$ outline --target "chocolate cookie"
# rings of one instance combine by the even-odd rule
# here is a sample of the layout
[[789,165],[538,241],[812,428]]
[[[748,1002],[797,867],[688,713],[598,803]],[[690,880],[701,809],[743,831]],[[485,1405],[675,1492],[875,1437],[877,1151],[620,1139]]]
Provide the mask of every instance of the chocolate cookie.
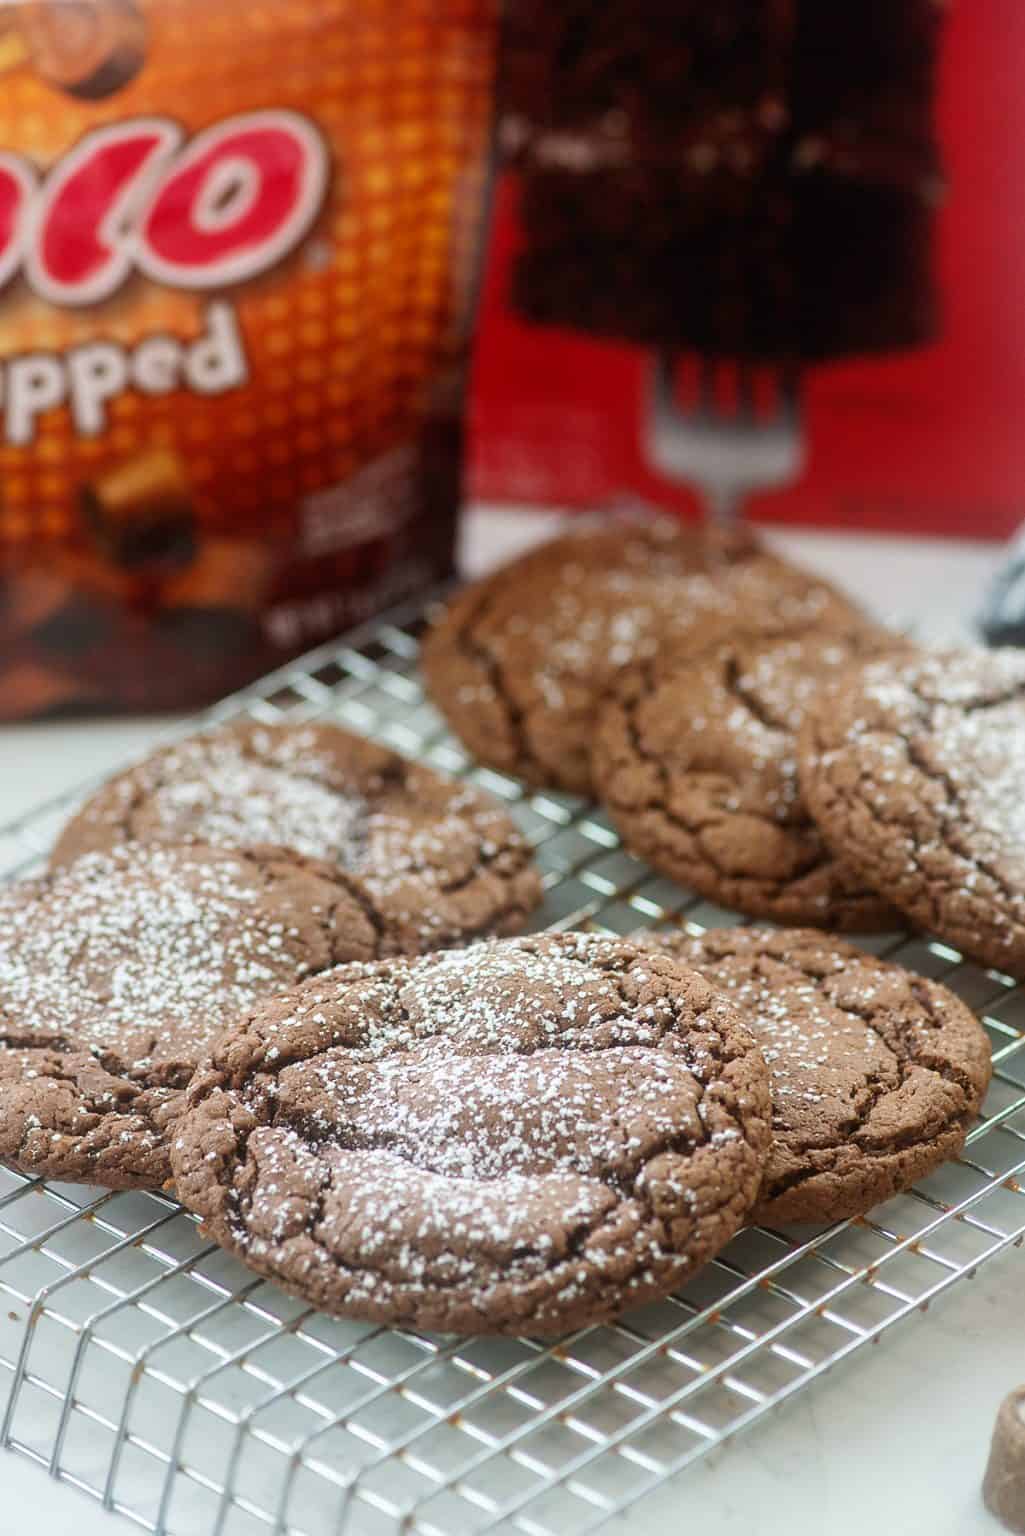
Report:
[[205,1231],[256,1270],[326,1311],[376,1322],[465,1333],[552,1333],[585,1325],[674,1289],[740,1227],[757,1192],[769,1137],[768,1071],[734,1009],[703,980],[667,955],[644,954],[628,942],[569,934],[502,941],[422,958],[343,967],[255,1009],[222,1037],[192,1083],[172,1153],[179,1197],[204,1218]]
[[241,849],[273,844],[331,862],[340,883],[365,912],[376,933],[375,954],[415,953],[462,942],[481,933],[516,933],[540,898],[540,882],[526,846],[506,812],[491,798],[470,785],[451,780],[363,738],[326,724],[264,725],[245,721],[165,748],[109,782],[78,812],[57,843],[52,864],[59,868],[89,850],[133,843],[192,842]]
[[28,1173],[117,1187],[158,1186],[170,1176],[166,1137],[196,1063],[227,1022],[258,999],[343,960],[374,955],[379,937],[358,901],[333,880],[331,869],[278,850],[239,854],[197,845],[186,847],[139,847],[85,855],[66,871],[0,889],[0,1154]]
[[800,737],[799,770],[805,802],[831,848],[915,922],[979,961],[1021,977],[1025,972],[1025,653],[963,651],[927,654],[897,663],[881,660],[861,668],[827,707],[811,712]]
[[827,1222],[860,1214],[909,1186],[960,1150],[991,1078],[990,1051],[984,1029],[964,1004],[946,988],[868,955],[842,941],[812,930],[711,929],[698,939],[682,934],[645,936],[641,942],[668,952],[684,965],[694,967],[726,995],[752,1029],[772,1073],[773,1142],[754,1219],[764,1223]]
[[899,648],[900,638],[867,626],[846,632],[815,632],[773,641],[740,638],[689,662],[668,666],[651,663],[626,675],[599,719],[592,760],[595,788],[629,848],[675,880],[724,906],[785,923],[818,925],[848,932],[900,927],[901,917],[845,863],[831,854],[803,805],[797,778],[796,735],[807,707],[852,658]]
[[983,1486],[983,1496],[987,1509],[1010,1531],[1022,1536],[1025,1531],[1025,1385],[1008,1394],[1001,1404],[995,1424]]
[[531,782],[585,795],[591,789],[590,748],[598,707],[623,667],[668,651],[688,655],[741,629],[762,632],[856,625],[861,618],[852,604],[823,582],[768,553],[745,531],[723,534],[660,520],[649,523],[586,526],[527,555],[460,593],[424,641],[421,662],[430,693],[456,733],[479,760]]

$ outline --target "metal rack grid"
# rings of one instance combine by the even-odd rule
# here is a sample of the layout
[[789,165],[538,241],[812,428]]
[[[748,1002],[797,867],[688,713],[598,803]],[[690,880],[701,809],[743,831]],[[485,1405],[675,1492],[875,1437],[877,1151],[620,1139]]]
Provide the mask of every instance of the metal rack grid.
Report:
[[[578,1536],[604,1523],[1025,1236],[1025,987],[966,962],[944,945],[905,935],[870,941],[870,948],[944,981],[983,1015],[995,1055],[994,1084],[964,1156],[860,1221],[791,1232],[749,1227],[679,1294],[553,1344],[507,1339],[461,1340],[340,1322],[301,1306],[198,1237],[194,1220],[162,1194],[113,1193],[28,1179],[0,1166],[0,1397],[2,1441],[151,1531],[197,1536],[378,1536],[399,1531],[431,1536]],[[607,820],[594,807],[558,794],[535,792],[469,762],[423,697],[414,669],[423,610],[411,606],[305,658],[219,705],[206,720],[330,718],[482,785],[505,801],[535,846],[547,890],[538,925],[626,933],[646,924],[684,923],[693,931],[735,920],[735,915],[692,897],[625,853]],[[69,795],[0,830],[0,878],[32,873],[76,798]]]

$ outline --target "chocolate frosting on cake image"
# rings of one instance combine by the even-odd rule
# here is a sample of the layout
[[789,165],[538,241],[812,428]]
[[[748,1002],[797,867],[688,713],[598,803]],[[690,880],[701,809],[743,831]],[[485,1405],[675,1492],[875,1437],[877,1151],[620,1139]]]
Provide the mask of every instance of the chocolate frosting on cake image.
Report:
[[933,120],[934,79],[944,11],[938,0],[823,4],[815,0],[661,6],[654,0],[549,6],[536,0],[512,0],[508,31],[502,142],[520,171],[525,243],[514,274],[514,302],[525,319],[637,343],[741,357],[813,360],[920,345],[937,334],[938,320],[932,265],[934,214],[944,185]]

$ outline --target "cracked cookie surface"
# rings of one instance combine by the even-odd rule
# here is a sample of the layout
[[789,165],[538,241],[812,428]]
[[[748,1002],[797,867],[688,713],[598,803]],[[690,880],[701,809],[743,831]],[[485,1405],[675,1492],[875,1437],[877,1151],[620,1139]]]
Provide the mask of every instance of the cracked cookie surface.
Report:
[[462,741],[479,760],[532,783],[583,795],[591,790],[590,749],[597,712],[619,672],[659,653],[689,654],[739,630],[771,633],[815,627],[854,626],[864,620],[853,604],[825,582],[766,552],[747,530],[727,533],[690,528],[663,518],[646,523],[581,528],[533,551],[459,593],[424,640],[421,662],[431,696]]
[[592,761],[596,793],[608,809],[627,846],[658,869],[708,899],[753,916],[844,931],[883,931],[901,926],[901,916],[827,847],[804,805],[797,779],[797,734],[808,706],[855,658],[882,653],[906,654],[911,648],[891,633],[865,625],[849,631],[815,632],[773,640],[741,638],[678,665],[654,663],[625,675],[599,718]]
[[769,1135],[768,1070],[730,1003],[673,958],[589,934],[493,941],[446,954],[338,968],[260,1006],[220,1039],[192,1082],[172,1154],[179,1196],[216,1240],[256,1269],[324,1310],[377,1322],[463,1333],[551,1333],[582,1326],[674,1289],[742,1225],[759,1186]]
[[58,840],[51,863],[62,867],[86,851],[134,843],[201,843],[234,849],[274,844],[329,862],[377,932],[374,955],[419,952],[458,943],[484,933],[515,933],[541,898],[540,882],[527,846],[503,807],[473,786],[452,780],[363,738],[328,724],[272,725],[244,722],[191,738],[157,752],[103,786],[80,810]]
[[359,907],[325,867],[276,849],[237,854],[197,845],[190,847],[137,847],[85,855],[68,870],[0,889],[0,1154],[28,1173],[119,1188],[160,1186],[170,1175],[167,1138],[195,1065],[222,1027],[259,998],[346,959],[374,953],[375,933]]
[[638,943],[667,953],[699,971],[737,1007],[764,1054],[772,1077],[773,1141],[754,1219],[764,1223],[825,1222],[858,1215],[909,1186],[960,1150],[991,1078],[990,1049],[984,1029],[965,1004],[946,988],[815,930],[710,929],[703,935],[645,935]]
[[894,668],[877,661],[857,670],[828,708],[810,711],[799,741],[799,770],[804,798],[831,848],[915,922],[973,958],[1019,977],[1025,977],[1025,660],[1022,652],[965,651],[930,652]]

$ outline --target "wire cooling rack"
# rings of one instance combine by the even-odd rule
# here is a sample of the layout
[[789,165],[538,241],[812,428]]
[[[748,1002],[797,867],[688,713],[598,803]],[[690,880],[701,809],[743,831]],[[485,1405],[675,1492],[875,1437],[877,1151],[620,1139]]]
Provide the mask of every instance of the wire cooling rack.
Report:
[[[193,1220],[162,1194],[116,1193],[31,1180],[0,1166],[0,1439],[148,1530],[195,1536],[373,1536],[399,1532],[433,1536],[576,1536],[593,1530],[898,1323],[1025,1233],[1025,989],[933,942],[904,935],[871,941],[870,947],[950,985],[985,1018],[996,1066],[993,1086],[964,1156],[860,1221],[819,1229],[747,1229],[679,1294],[553,1344],[519,1340],[461,1340],[340,1322],[304,1307],[200,1239]],[[536,793],[469,762],[425,700],[415,674],[422,610],[407,606],[218,705],[206,720],[331,718],[452,773],[465,774],[505,801],[535,846],[547,893],[537,926],[586,927],[623,935],[643,925],[682,923],[695,932],[736,918],[661,878],[623,851],[606,818],[592,806],[555,793]],[[69,795],[0,830],[0,877],[31,873],[77,798]]]

